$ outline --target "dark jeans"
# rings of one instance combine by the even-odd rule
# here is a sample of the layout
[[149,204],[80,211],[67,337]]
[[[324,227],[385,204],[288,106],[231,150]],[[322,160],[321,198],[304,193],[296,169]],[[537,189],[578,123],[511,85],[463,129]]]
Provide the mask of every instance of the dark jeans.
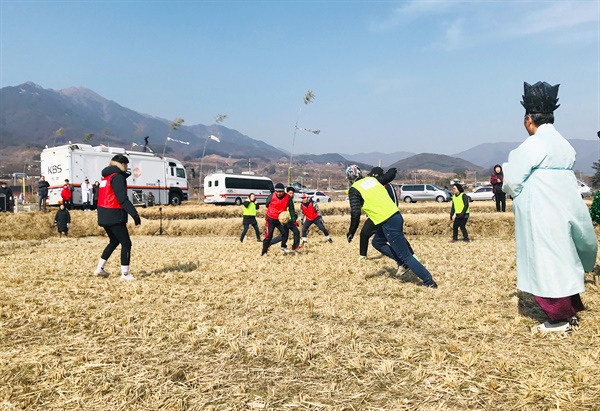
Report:
[[257,240],[260,241],[260,233],[257,222],[256,221],[245,223],[243,225],[243,230],[240,237],[240,241],[243,242],[245,236],[249,228],[249,225],[253,227],[255,231]]
[[466,229],[466,224],[468,220],[468,217],[462,218],[455,217],[454,219],[453,228],[453,240],[458,240],[458,230],[460,227],[464,240],[469,240],[468,233]]
[[302,228],[302,236],[303,238],[307,237],[307,234],[310,227],[313,223],[320,230],[322,231],[325,236],[329,236],[329,232],[328,231],[324,225],[322,217],[318,216],[315,220],[311,221],[307,219],[304,222]]
[[119,224],[117,225],[109,226],[104,228],[110,240],[109,244],[107,245],[102,254],[101,258],[107,261],[118,245],[121,244],[121,265],[128,266],[130,262],[130,255],[132,245],[126,224]]
[[263,242],[263,246],[261,255],[266,254],[273,238],[273,232],[276,227],[280,231],[282,238],[282,247],[287,248],[287,242],[289,234],[289,229],[286,224],[282,224],[276,219],[270,218],[272,217],[267,217],[267,234]]
[[[360,234],[360,249],[359,251],[361,256],[367,256],[368,244],[370,238],[377,232],[377,228],[370,218],[368,218],[363,225]],[[389,249],[384,247],[385,243],[385,239],[379,238],[374,238],[372,243],[373,247],[383,254],[393,259],[395,258],[391,255],[384,253],[389,251]],[[410,253],[414,256],[414,252],[409,242],[405,237]]]
[[[296,225],[292,222],[289,222],[285,225],[288,230],[288,237],[289,235],[289,231],[292,231],[293,235],[293,243],[292,248],[293,250],[297,249],[300,243],[300,234],[299,230]],[[273,238],[270,243],[272,245],[278,243],[282,241],[282,236],[281,234],[276,237]]]
[[44,211],[46,210],[47,202],[47,195],[39,195],[38,198],[39,196],[38,200],[39,210]]
[[417,260],[413,257],[403,232],[403,219],[399,211],[386,221],[378,226],[378,229],[373,240],[374,248],[376,243],[381,245],[381,249],[378,249],[381,253],[394,259],[399,266],[405,264],[418,277],[422,280],[424,285],[432,285],[434,281],[429,271]]
[[67,210],[71,210],[73,209],[73,205],[72,200],[64,200],[63,202],[65,206],[65,207]]
[[506,211],[506,195],[503,191],[499,191],[495,193],[496,211],[499,212],[501,211],[504,212]]

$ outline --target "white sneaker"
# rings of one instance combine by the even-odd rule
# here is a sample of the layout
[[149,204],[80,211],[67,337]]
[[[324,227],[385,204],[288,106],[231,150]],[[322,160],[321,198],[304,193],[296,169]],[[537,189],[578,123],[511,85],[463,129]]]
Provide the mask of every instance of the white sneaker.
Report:
[[107,272],[102,268],[103,269],[96,269],[94,272],[95,275],[104,278],[108,278],[110,274]]
[[120,278],[122,280],[126,281],[130,281],[135,280],[135,278],[132,274],[128,273],[129,274],[122,274]]
[[402,265],[398,267],[398,272],[397,270],[396,276],[400,277],[409,271],[409,268],[406,266]]
[[285,247],[280,247],[281,251],[286,254],[289,254],[290,252],[290,250]]
[[566,322],[560,322],[556,324],[552,324],[548,321],[545,322],[537,326],[537,330],[543,332],[568,332],[572,331],[572,329],[571,325],[568,321]]

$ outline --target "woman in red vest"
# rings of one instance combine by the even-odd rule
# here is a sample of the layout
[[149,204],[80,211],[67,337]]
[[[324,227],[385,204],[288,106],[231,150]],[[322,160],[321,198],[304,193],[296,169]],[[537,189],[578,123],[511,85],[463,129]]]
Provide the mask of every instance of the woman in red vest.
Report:
[[118,245],[121,244],[121,280],[135,280],[129,270],[131,247],[131,242],[127,227],[128,214],[131,215],[136,225],[141,223],[139,215],[127,195],[127,185],[126,180],[130,174],[127,170],[128,159],[125,155],[117,154],[111,160],[108,166],[102,172],[103,177],[98,192],[98,224],[104,228],[110,240],[103,252],[95,271],[95,275],[105,278],[110,275],[104,269],[104,265]]

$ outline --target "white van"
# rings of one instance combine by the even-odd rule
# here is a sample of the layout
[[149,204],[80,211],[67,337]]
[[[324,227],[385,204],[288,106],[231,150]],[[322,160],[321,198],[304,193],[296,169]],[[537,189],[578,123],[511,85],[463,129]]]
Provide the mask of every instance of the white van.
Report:
[[255,193],[257,204],[265,204],[267,198],[274,190],[274,186],[272,180],[267,177],[242,174],[214,173],[206,176],[204,180],[204,202],[208,204],[230,204],[241,205],[248,195]]

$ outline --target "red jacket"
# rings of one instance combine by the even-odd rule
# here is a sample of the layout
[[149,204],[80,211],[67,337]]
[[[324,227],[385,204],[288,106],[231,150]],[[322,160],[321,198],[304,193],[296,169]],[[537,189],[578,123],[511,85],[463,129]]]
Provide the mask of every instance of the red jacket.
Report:
[[117,173],[112,173],[101,180],[98,196],[98,206],[100,207],[113,209],[122,208],[116,197],[116,196],[112,187],[111,178]]
[[62,189],[61,193],[61,197],[64,201],[68,201],[71,200],[72,196],[71,190],[70,190],[69,186],[65,184]]

